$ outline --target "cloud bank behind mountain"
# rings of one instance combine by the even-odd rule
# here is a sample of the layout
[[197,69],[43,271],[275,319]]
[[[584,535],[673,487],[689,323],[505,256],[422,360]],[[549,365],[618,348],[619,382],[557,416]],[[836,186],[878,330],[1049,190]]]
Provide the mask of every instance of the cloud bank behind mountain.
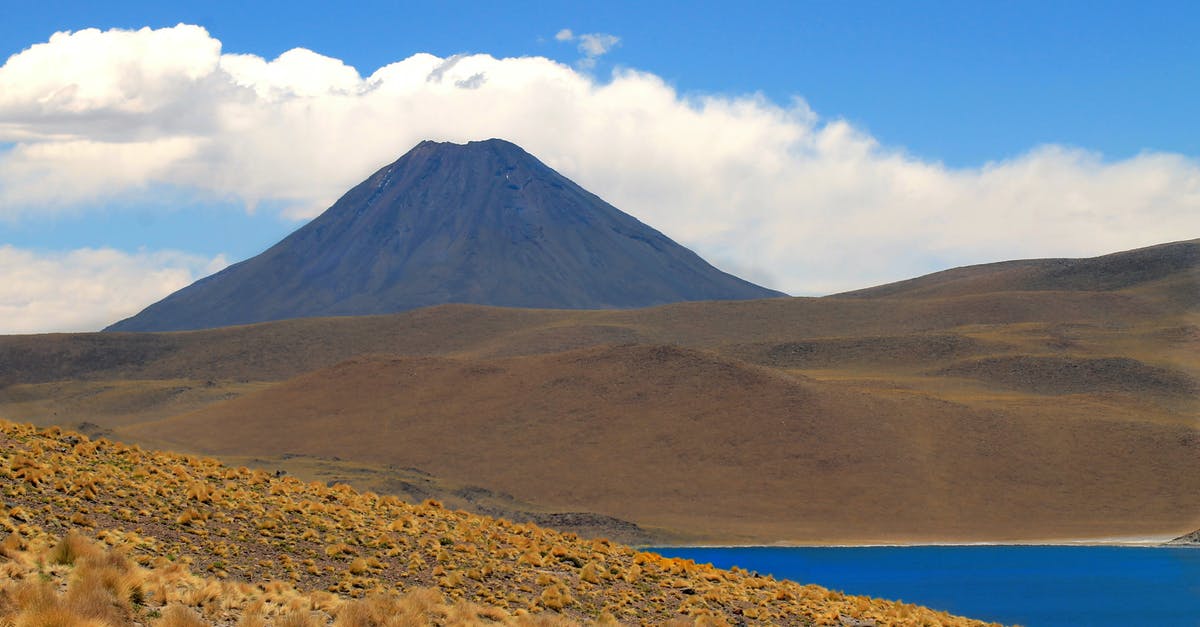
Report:
[[62,32],[9,58],[0,69],[0,221],[75,215],[114,200],[150,201],[164,187],[206,198],[234,199],[250,210],[270,205],[297,219],[315,216],[363,177],[425,139],[460,142],[499,136],[519,144],[586,188],[693,249],[726,271],[793,294],[823,294],[891,281],[955,265],[1021,257],[1087,256],[1197,236],[1200,231],[1200,164],[1194,156],[1155,152],[1115,161],[1085,149],[1050,144],[971,168],[951,168],[882,144],[847,121],[819,116],[800,97],[782,105],[759,95],[697,95],[682,93],[652,73],[621,67],[603,79],[546,58],[415,54],[365,75],[339,60],[297,47],[272,60],[228,51],[201,26],[182,25],[159,30]]

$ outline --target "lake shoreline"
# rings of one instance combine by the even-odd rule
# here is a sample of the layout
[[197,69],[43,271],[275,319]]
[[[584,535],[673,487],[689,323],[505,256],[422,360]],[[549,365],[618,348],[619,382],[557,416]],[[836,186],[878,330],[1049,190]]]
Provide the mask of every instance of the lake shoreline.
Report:
[[783,548],[890,548],[947,547],[1021,547],[1044,546],[1050,547],[1087,546],[1153,548],[1200,548],[1195,546],[1166,544],[1178,536],[1165,535],[1161,536],[1036,540],[1000,541],[957,541],[935,542],[931,541],[863,543],[782,543],[760,544],[665,544],[636,546],[637,550],[672,549],[739,549],[762,548],[768,549]]

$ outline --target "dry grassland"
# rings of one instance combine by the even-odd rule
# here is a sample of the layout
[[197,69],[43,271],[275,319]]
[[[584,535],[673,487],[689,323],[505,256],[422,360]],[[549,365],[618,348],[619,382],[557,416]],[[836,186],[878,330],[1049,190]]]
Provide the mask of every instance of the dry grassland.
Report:
[[500,624],[522,625],[625,624],[722,625],[840,625],[845,623],[903,625],[974,625],[980,623],[911,605],[845,595],[817,587],[645,553],[601,539],[595,540],[447,509],[434,502],[414,506],[389,497],[225,466],[213,460],[151,451],[61,430],[4,423],[0,424],[0,485],[5,503],[0,511],[0,622],[11,625],[68,626],[146,625],[169,627],[200,625],[280,626],[453,625]]

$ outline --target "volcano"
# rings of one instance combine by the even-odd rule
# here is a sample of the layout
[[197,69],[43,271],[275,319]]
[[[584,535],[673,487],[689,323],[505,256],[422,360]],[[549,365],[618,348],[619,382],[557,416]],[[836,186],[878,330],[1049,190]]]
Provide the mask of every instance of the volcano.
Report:
[[526,308],[583,309],[636,308],[683,301],[760,299],[785,296],[716,269],[690,250],[588,192],[509,141],[492,139],[462,144],[425,141],[350,190],[322,214],[264,252],[185,287],[133,316],[108,327],[105,331],[167,331],[202,329],[292,318],[384,314],[447,303],[463,303]]

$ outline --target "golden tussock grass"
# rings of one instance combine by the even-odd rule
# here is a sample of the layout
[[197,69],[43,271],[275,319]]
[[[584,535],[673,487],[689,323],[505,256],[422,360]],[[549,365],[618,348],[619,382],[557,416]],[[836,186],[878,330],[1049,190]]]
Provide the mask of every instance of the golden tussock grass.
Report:
[[[805,625],[836,621],[840,615],[898,625],[980,625],[974,621],[918,607],[832,593],[823,589],[641,552],[616,544],[446,509],[435,503],[415,505],[369,493],[224,468],[210,460],[151,451],[61,431],[56,434],[0,421],[0,489],[6,504],[0,516],[0,625],[163,625],[328,626],[472,625],[665,624],[674,620],[689,624]],[[13,471],[14,464],[28,469],[35,454],[50,475],[35,486]],[[88,501],[69,479],[87,467],[97,498]],[[85,510],[97,526],[74,524],[68,514]],[[211,481],[228,482],[220,490],[196,488]],[[89,444],[63,447],[64,438]]]

